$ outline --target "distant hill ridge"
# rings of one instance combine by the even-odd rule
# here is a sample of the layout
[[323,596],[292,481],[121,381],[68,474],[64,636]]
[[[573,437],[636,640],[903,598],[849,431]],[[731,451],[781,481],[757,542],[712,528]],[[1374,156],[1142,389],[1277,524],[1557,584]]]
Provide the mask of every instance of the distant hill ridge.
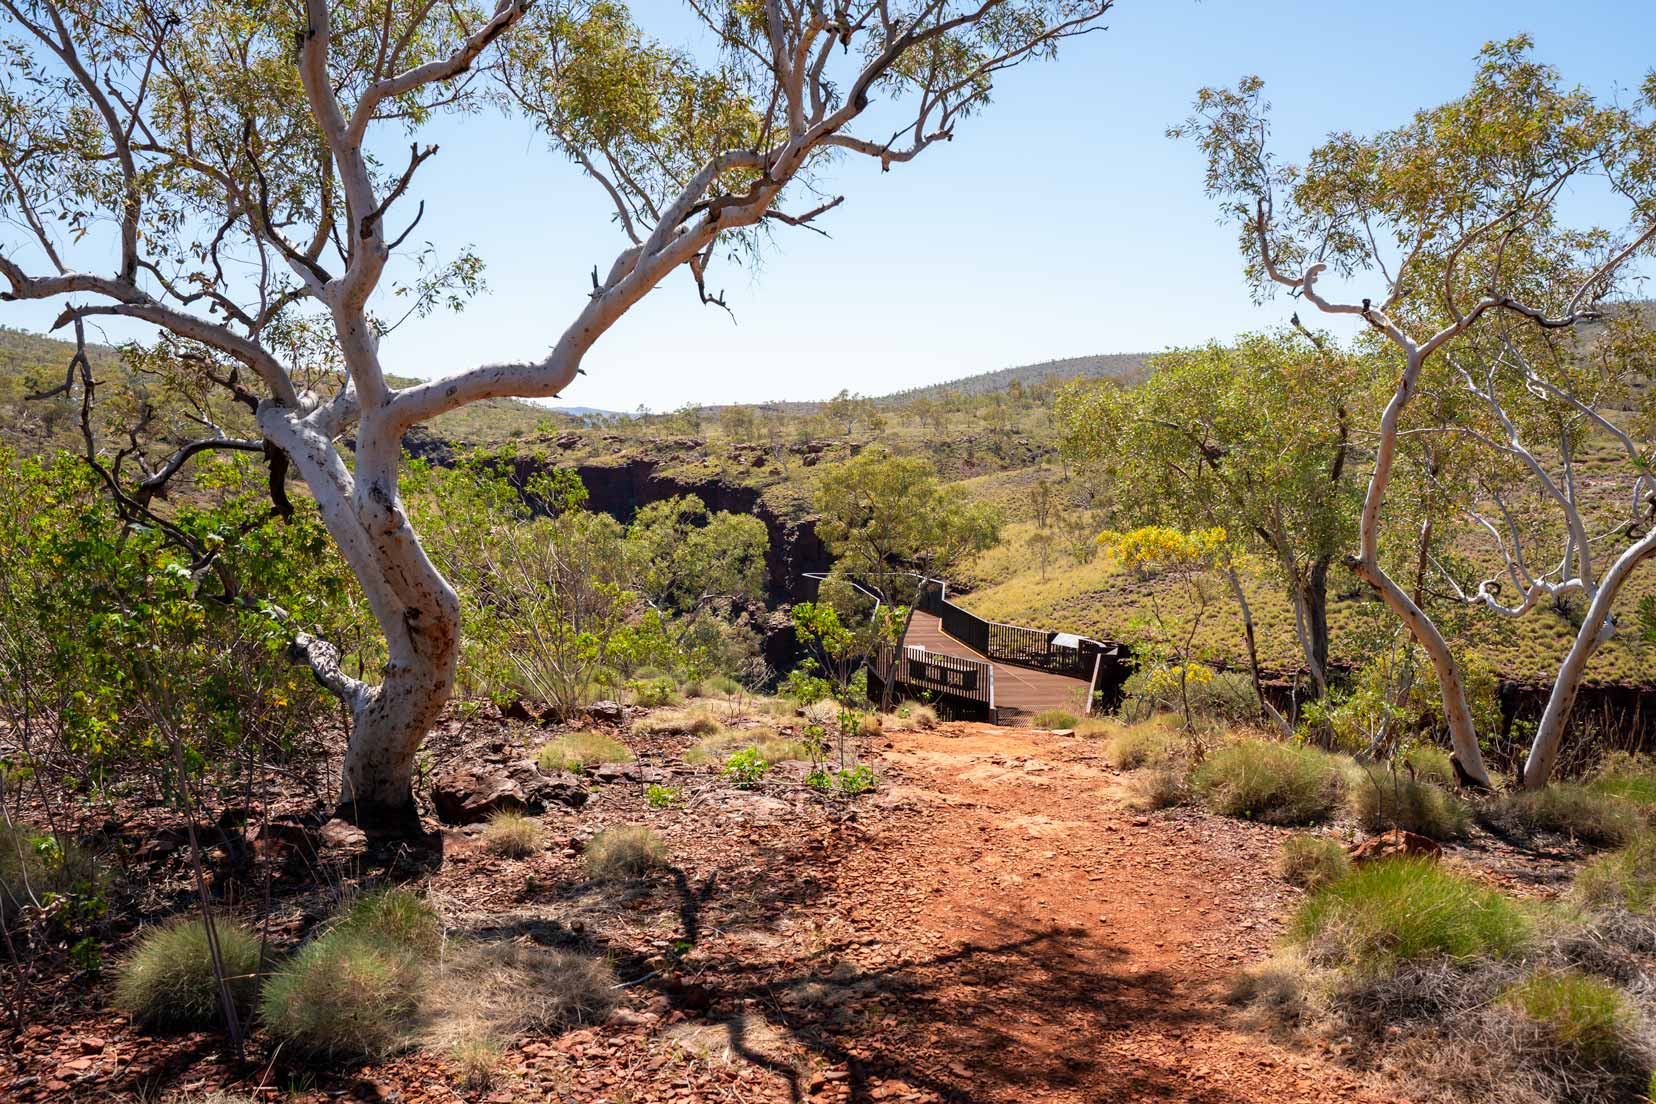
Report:
[[1028,385],[1050,381],[1061,382],[1083,378],[1111,378],[1130,384],[1140,382],[1146,374],[1146,362],[1154,353],[1118,353],[1056,359],[992,371],[932,385],[904,390],[877,397],[880,402],[900,403],[922,398],[937,398],[947,393],[980,394],[1007,390],[1014,382]]

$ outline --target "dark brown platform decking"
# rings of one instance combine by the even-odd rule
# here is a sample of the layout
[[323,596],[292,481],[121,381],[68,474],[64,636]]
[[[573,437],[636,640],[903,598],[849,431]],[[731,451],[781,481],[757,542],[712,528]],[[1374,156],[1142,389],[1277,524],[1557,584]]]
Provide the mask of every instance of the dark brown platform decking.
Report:
[[944,633],[941,621],[937,616],[915,609],[902,644],[907,647],[923,647],[928,651],[989,663],[994,671],[995,704],[1001,723],[1012,724],[1026,721],[1036,713],[1049,709],[1061,709],[1080,716],[1085,706],[1089,684],[1081,680],[993,661]]

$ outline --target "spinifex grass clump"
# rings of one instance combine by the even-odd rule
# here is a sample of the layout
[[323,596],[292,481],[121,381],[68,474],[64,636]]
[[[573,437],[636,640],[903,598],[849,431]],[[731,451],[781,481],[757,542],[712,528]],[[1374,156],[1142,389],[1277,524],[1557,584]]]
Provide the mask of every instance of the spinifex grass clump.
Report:
[[321,1058],[377,1058],[407,1045],[426,961],[434,959],[442,941],[440,921],[428,902],[406,889],[395,888],[362,895],[326,932],[308,942],[270,978],[260,1000],[261,1016],[270,1032],[294,1050]]
[[1549,1042],[1566,1056],[1591,1065],[1605,1067],[1626,1065],[1636,1047],[1634,1015],[1623,992],[1604,980],[1573,971],[1542,969],[1531,973],[1505,993],[1504,1000],[1545,1030]]
[[1196,771],[1192,785],[1203,802],[1217,813],[1281,825],[1311,824],[1325,820],[1339,804],[1344,791],[1344,771],[1340,760],[1322,751],[1302,745],[1260,740],[1245,740],[1213,752]]
[[1345,849],[1336,840],[1323,836],[1306,835],[1293,837],[1284,843],[1279,854],[1278,869],[1285,881],[1308,891],[1314,891],[1343,877],[1350,871],[1352,865]]
[[490,817],[485,826],[483,834],[484,844],[493,852],[506,858],[523,858],[541,851],[545,842],[545,832],[540,822],[520,812],[512,811],[501,811]]
[[1360,826],[1371,832],[1400,829],[1438,840],[1453,840],[1465,836],[1472,817],[1465,804],[1439,786],[1414,780],[1392,771],[1371,768],[1358,772],[1352,780],[1352,810]]
[[[224,1003],[206,926],[199,917],[178,920],[147,929],[117,968],[114,1005],[136,1022],[163,1027],[201,1027],[224,1021]],[[224,981],[238,1013],[250,1007],[257,987],[261,950],[259,937],[240,924],[220,917],[213,925]]]
[[642,825],[621,825],[597,832],[587,844],[584,857],[589,876],[596,881],[617,881],[642,877],[665,865],[667,858],[667,847],[654,832]]
[[1480,809],[1479,818],[1489,826],[1507,832],[1550,832],[1568,836],[1589,846],[1607,848],[1626,844],[1639,832],[1643,823],[1636,806],[1625,800],[1577,783],[1558,782],[1539,790],[1526,790],[1508,795]]
[[1190,746],[1188,738],[1170,727],[1159,717],[1121,728],[1110,738],[1104,753],[1111,765],[1124,770],[1167,765],[1186,755]]
[[1639,834],[1626,846],[1616,851],[1596,856],[1583,865],[1575,878],[1575,895],[1587,907],[1601,909],[1619,909],[1637,913],[1656,912],[1656,835],[1645,832]]
[[578,772],[601,764],[630,762],[635,756],[625,745],[603,733],[591,730],[581,730],[560,735],[547,743],[537,752],[536,761],[542,770],[551,771],[569,770]]
[[1534,922],[1516,902],[1469,878],[1449,872],[1430,860],[1400,858],[1360,864],[1347,875],[1320,888],[1304,903],[1289,927],[1289,939],[1305,944],[1321,959],[1375,971],[1435,953],[1463,961],[1479,957],[1506,958],[1526,948],[1534,934]]

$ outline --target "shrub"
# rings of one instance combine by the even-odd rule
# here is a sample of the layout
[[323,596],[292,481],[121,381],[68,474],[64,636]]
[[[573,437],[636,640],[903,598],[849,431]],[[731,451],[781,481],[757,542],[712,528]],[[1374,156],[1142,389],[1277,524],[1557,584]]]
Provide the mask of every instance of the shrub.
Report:
[[1192,782],[1201,800],[1217,813],[1274,824],[1289,825],[1313,823],[1326,819],[1338,804],[1343,792],[1343,773],[1338,760],[1324,752],[1306,746],[1260,740],[1246,740],[1214,752],[1196,771]]
[[1127,727],[1111,738],[1104,751],[1105,759],[1118,769],[1130,770],[1153,766],[1163,766],[1173,763],[1183,756],[1187,747],[1186,739],[1157,721],[1152,720]]
[[441,923],[435,911],[426,899],[406,887],[388,887],[359,894],[335,925],[333,930],[384,942],[423,955],[433,954],[440,948],[442,937]]
[[[1214,673],[1211,679],[1203,681],[1192,681],[1187,688],[1193,712],[1201,716],[1232,724],[1254,722],[1259,719],[1260,709],[1251,678],[1239,672],[1220,671]],[[1177,706],[1177,701],[1168,703],[1169,709]]]
[[600,881],[615,881],[642,877],[666,864],[667,847],[649,828],[639,825],[624,825],[603,830],[594,835],[588,843],[585,852],[585,863],[590,878]]
[[508,858],[523,858],[539,852],[544,846],[545,833],[543,827],[537,820],[515,811],[501,811],[490,817],[484,829],[483,840],[490,851]]
[[769,769],[769,765],[756,749],[749,747],[736,752],[728,757],[721,771],[721,775],[730,780],[737,788],[748,789],[755,785]]
[[1395,772],[1370,769],[1357,775],[1353,783],[1352,808],[1359,825],[1367,831],[1375,832],[1398,828],[1437,840],[1462,839],[1468,828],[1471,814],[1464,803],[1438,786],[1413,780]]
[[872,738],[883,734],[883,725],[881,717],[877,714],[863,714],[859,716],[856,728],[857,736]]
[[632,731],[645,735],[687,735],[706,736],[723,731],[723,726],[713,714],[710,708],[704,704],[684,709],[661,710],[639,718],[632,723]]
[[1282,845],[1277,868],[1286,882],[1308,891],[1314,891],[1345,876],[1353,866],[1345,849],[1338,841],[1324,836],[1308,836],[1291,838]]
[[682,790],[678,787],[669,787],[651,782],[646,791],[646,801],[653,808],[670,808],[682,801]]
[[1080,721],[1073,713],[1059,709],[1051,709],[1039,712],[1032,719],[1032,726],[1039,729],[1056,730],[1073,730]]
[[[223,1021],[223,1004],[204,922],[199,918],[181,919],[146,930],[119,965],[114,994],[114,1005],[136,1022],[157,1026],[199,1027]],[[259,937],[238,923],[220,918],[214,925],[226,982],[238,1011],[250,1008],[256,990],[261,954]]]
[[671,678],[665,677],[646,679],[634,679],[629,682],[628,687],[633,704],[644,707],[653,707],[677,704],[679,700],[678,690]]
[[47,833],[37,833],[21,825],[0,823],[0,920],[9,920],[18,909],[33,902],[44,903],[49,896],[80,892],[98,892],[98,872],[90,855],[73,843]]
[[553,772],[565,770],[578,772],[601,764],[629,762],[635,757],[626,746],[606,734],[589,729],[564,734],[546,743],[536,755],[537,765],[544,771]]
[[277,970],[265,985],[260,1004],[261,1016],[272,1035],[302,1053],[323,1058],[380,1058],[404,1045],[415,1007],[420,972],[413,949],[343,925],[309,942]]
[[1468,878],[1446,871],[1430,860],[1402,858],[1359,864],[1346,876],[1319,888],[1302,906],[1289,927],[1289,937],[1339,961],[1371,969],[1435,954],[1462,960],[1476,956],[1507,957],[1526,947],[1533,934],[1533,921],[1514,901]]
[[1399,758],[1399,770],[1418,781],[1434,783],[1449,788],[1457,785],[1450,754],[1447,750],[1432,744],[1416,743],[1408,747]]
[[1590,908],[1619,908],[1630,912],[1645,913],[1656,911],[1656,836],[1644,832],[1626,846],[1616,851],[1596,856],[1582,866],[1575,878],[1575,895]]
[[1635,1047],[1633,1016],[1622,993],[1608,982],[1573,971],[1539,970],[1527,976],[1505,994],[1505,1000],[1543,1028],[1559,1048],[1591,1066],[1610,1067],[1627,1064],[1627,1052]]
[[1603,794],[1577,783],[1555,783],[1540,790],[1516,792],[1484,805],[1478,815],[1489,826],[1510,832],[1515,830],[1553,832],[1569,836],[1591,847],[1615,847],[1629,842],[1640,829],[1640,819],[1634,807],[1621,799]]

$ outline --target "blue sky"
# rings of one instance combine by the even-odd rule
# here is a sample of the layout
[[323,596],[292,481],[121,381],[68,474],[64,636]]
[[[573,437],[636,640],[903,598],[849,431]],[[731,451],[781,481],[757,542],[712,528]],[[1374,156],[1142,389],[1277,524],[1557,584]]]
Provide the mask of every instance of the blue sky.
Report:
[[[1401,123],[1416,109],[1464,90],[1480,43],[1526,30],[1537,39],[1537,55],[1598,94],[1630,97],[1651,64],[1656,18],[1639,3],[1440,0],[1285,2],[1219,0],[1121,0],[1105,32],[1070,43],[1059,60],[1007,73],[989,110],[961,126],[956,139],[883,176],[874,164],[851,158],[831,171],[826,186],[848,199],[822,222],[832,238],[796,231],[781,233],[757,273],[725,266],[710,282],[725,289],[736,317],[700,305],[685,273],[661,286],[600,341],[564,402],[613,409],[825,397],[843,388],[875,394],[1053,357],[1162,349],[1279,323],[1291,309],[1283,300],[1255,308],[1242,281],[1233,230],[1215,223],[1215,206],[1202,195],[1198,151],[1163,137],[1166,126],[1184,117],[1196,88],[1256,72],[1268,80],[1279,154],[1296,160],[1330,129],[1370,130]],[[418,234],[446,250],[472,243],[488,262],[489,293],[462,313],[409,321],[381,350],[388,370],[409,376],[440,377],[484,362],[541,356],[582,302],[594,264],[605,269],[622,241],[598,188],[518,122],[477,116],[441,122],[428,136],[443,147],[415,181],[428,210]],[[634,8],[641,23],[675,44],[703,48],[674,0],[648,0]],[[0,322],[42,323],[0,311]]]

